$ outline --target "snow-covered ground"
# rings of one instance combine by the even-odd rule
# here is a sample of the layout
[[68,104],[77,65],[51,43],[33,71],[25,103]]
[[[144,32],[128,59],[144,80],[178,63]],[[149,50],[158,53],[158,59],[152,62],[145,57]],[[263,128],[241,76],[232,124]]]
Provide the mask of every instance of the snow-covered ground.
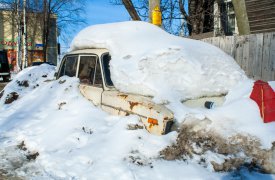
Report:
[[[58,80],[53,80],[54,67],[47,65],[43,65],[35,67],[28,68],[18,74],[6,87],[3,97],[12,92],[18,92],[19,98],[10,104],[4,104],[5,98],[1,98],[0,123],[1,134],[0,139],[0,172],[8,171],[12,174],[29,179],[147,179],[206,179],[255,178],[275,178],[274,176],[266,175],[255,172],[250,172],[246,169],[237,172],[221,173],[214,172],[210,167],[205,168],[191,159],[186,161],[181,160],[169,161],[160,158],[159,152],[176,141],[177,133],[172,132],[164,136],[156,136],[149,134],[145,129],[129,130],[128,125],[140,124],[136,116],[120,117],[108,115],[100,109],[93,106],[91,102],[83,98],[78,89],[79,82],[77,78],[62,77]],[[231,113],[224,108],[223,112]],[[29,83],[23,83],[26,79]],[[223,111],[219,112],[213,114],[217,115]],[[36,152],[40,154],[35,157]]]
[[[264,124],[256,103],[249,98],[253,85],[253,81],[247,78],[234,60],[215,47],[196,41],[176,38],[151,25],[140,22],[128,22],[115,24],[97,26],[86,29],[75,38],[72,49],[94,47],[109,48],[112,56],[111,67],[112,79],[116,87],[122,91],[134,93],[139,89],[139,94],[153,95],[155,102],[168,102],[167,107],[172,110],[178,123],[183,125],[181,129],[162,136],[156,136],[148,133],[145,129],[133,128],[142,126],[137,117],[133,115],[125,117],[112,116],[95,106],[81,95],[78,88],[79,82],[77,78],[62,77],[58,80],[54,80],[55,67],[46,64],[25,69],[15,76],[0,95],[0,175],[21,177],[27,179],[139,179],[143,180],[162,179],[275,179],[275,175],[267,174],[261,174],[255,165],[265,165],[272,164],[270,156],[275,155],[271,153],[272,144],[275,140],[275,123]],[[218,95],[228,93],[222,106],[211,109],[199,108],[190,108],[180,102],[185,99],[213,95]],[[232,171],[229,163],[237,164],[241,162],[241,168]],[[125,45],[117,44],[117,39],[126,44],[127,39],[131,40]],[[128,31],[133,31],[136,37],[131,37]],[[143,44],[149,38],[153,43]],[[149,32],[144,40],[141,36]],[[275,89],[275,82],[270,83]],[[85,37],[87,42],[83,43]],[[128,45],[129,51],[125,49]]]

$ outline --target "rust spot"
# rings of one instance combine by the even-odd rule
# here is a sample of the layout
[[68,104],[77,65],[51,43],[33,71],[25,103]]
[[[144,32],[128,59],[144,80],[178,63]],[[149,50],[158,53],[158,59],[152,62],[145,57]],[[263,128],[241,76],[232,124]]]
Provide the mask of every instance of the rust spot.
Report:
[[155,126],[158,126],[158,120],[157,119],[149,118],[148,117],[149,129],[150,129]]
[[148,123],[155,125],[158,125],[158,120],[157,119],[149,118],[148,119]]
[[129,101],[131,111],[134,107],[135,106],[136,106],[140,103],[136,102],[133,102]]
[[129,95],[121,94],[117,96],[124,98],[125,100],[128,96]]
[[150,124],[149,125],[149,129],[150,129],[155,126],[156,126],[158,125]]

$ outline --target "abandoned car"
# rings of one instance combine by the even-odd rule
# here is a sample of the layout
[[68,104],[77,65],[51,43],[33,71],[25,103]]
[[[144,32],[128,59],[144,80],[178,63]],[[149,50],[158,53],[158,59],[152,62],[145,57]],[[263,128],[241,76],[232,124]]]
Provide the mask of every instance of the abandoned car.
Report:
[[[57,79],[65,75],[71,77],[78,77],[80,81],[80,85],[79,87],[81,94],[95,105],[102,108],[105,111],[114,115],[119,115],[126,116],[131,114],[138,115],[146,128],[150,133],[158,135],[166,134],[171,131],[171,128],[174,122],[174,116],[172,111],[167,108],[164,104],[157,104],[153,102],[152,97],[129,93],[122,93],[115,88],[111,79],[111,75],[109,65],[111,58],[108,49],[90,48],[92,49],[82,49],[69,52],[62,60],[57,73],[56,74]],[[214,102],[218,106],[224,102],[224,96],[217,97],[208,97],[186,100],[183,104],[190,107],[203,107],[205,103],[209,101]]]
[[169,132],[173,122],[173,113],[163,105],[156,104],[152,102],[152,98],[146,96],[131,94],[120,93],[114,86],[110,76],[109,63],[111,59],[107,49],[84,49],[70,52],[63,58],[57,73],[57,79],[62,76],[66,75],[70,77],[78,77],[80,81],[80,92],[95,105],[112,114],[117,115],[124,115],[126,116],[132,114],[138,115],[148,131],[153,134],[161,135]]

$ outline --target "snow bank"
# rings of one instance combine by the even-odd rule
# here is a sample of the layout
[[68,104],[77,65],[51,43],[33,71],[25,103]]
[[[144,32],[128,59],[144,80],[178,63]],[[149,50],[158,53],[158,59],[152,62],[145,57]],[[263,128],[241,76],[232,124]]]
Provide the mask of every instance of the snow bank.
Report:
[[[175,132],[165,136],[155,136],[148,133],[145,129],[129,130],[127,126],[139,124],[137,116],[129,116],[125,117],[111,116],[104,112],[100,109],[93,106],[91,102],[82,97],[78,89],[79,81],[77,78],[62,77],[58,80],[48,81],[53,78],[54,69],[48,65],[35,68],[29,68],[21,72],[4,90],[7,91],[15,91],[20,94],[19,99],[7,106],[1,102],[0,115],[0,180],[1,178],[1,173],[7,171],[24,179],[96,179],[100,180],[117,179],[140,179],[144,180],[157,179],[176,179],[179,177],[187,177],[198,179],[219,179],[227,174],[218,174],[210,171],[194,163],[178,162],[167,162],[158,158],[160,150],[173,142],[177,138]],[[36,88],[19,86],[16,82],[28,80],[29,84],[39,84]],[[26,160],[27,156],[36,152],[40,154],[33,160]],[[48,78],[45,78],[44,74],[48,74]]]
[[[23,70],[15,76],[11,82],[7,84],[4,90],[3,97],[7,97],[8,94],[14,92],[18,93],[19,97],[23,96],[27,93],[36,89],[39,85],[43,85],[46,81],[54,79],[55,66],[54,66],[43,64],[44,65],[30,67]],[[2,107],[5,100],[5,98],[1,98],[0,101],[0,108],[7,108],[10,106],[6,106]]]
[[134,93],[154,96],[156,101],[161,101],[166,100],[173,101],[181,99],[192,98],[215,95],[226,93],[237,84],[247,78],[244,73],[231,57],[212,45],[199,41],[179,37],[171,35],[159,28],[146,22],[131,21],[118,23],[91,26],[81,31],[74,39],[71,45],[71,50],[90,48],[107,48],[110,52],[112,57],[111,66],[111,77],[116,88],[124,92]]
[[[223,162],[225,158],[213,153],[207,153],[203,156],[192,159],[173,161],[166,161],[161,158],[159,152],[176,141],[177,133],[173,132],[163,136],[155,136],[150,134],[144,129],[129,130],[129,125],[141,125],[136,116],[118,117],[109,115],[100,109],[93,106],[91,102],[82,97],[78,88],[79,82],[77,78],[62,77],[58,80],[53,80],[54,67],[47,65],[28,68],[22,71],[5,88],[0,103],[0,180],[2,172],[8,171],[24,179],[134,179],[146,180],[155,179],[228,179],[245,177],[254,179],[274,178],[274,175],[267,175],[254,172],[236,171],[240,174],[230,173],[217,173],[212,171],[211,165],[201,164],[204,157],[206,162],[210,161]],[[241,133],[250,132],[261,139],[266,138],[264,142],[269,145],[274,139],[272,128],[274,133],[274,123],[259,126],[262,122],[254,104],[247,99],[252,87],[251,81],[232,89],[227,97],[226,106],[210,110],[196,108],[196,114],[200,113],[204,116],[211,117],[213,127],[227,133]],[[20,95],[17,100],[10,104],[4,104],[3,98],[10,92],[16,92]],[[34,160],[27,160],[27,156],[36,153],[40,153]],[[28,86],[18,85],[27,80]],[[178,109],[184,109],[183,104],[179,103]],[[24,141],[23,149],[18,146]],[[209,128],[206,124],[203,128]],[[176,112],[175,108],[171,109]]]

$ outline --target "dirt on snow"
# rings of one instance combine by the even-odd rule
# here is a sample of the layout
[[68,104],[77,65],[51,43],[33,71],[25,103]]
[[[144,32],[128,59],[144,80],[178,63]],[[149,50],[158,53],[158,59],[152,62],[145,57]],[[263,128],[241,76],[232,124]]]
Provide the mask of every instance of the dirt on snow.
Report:
[[271,149],[262,149],[260,143],[258,139],[254,137],[238,134],[234,135],[229,138],[224,138],[219,134],[212,130],[206,130],[205,126],[200,126],[200,124],[211,123],[211,120],[207,119],[201,120],[191,120],[190,123],[185,123],[179,128],[178,132],[178,136],[176,141],[173,145],[169,146],[160,152],[161,157],[167,160],[184,159],[192,158],[197,155],[200,157],[199,163],[203,165],[207,164],[207,160],[203,157],[207,153],[212,152],[219,155],[224,158],[224,162],[217,162],[213,160],[209,162],[212,166],[215,171],[230,171],[238,169],[244,166],[254,170],[260,171],[266,173],[275,173],[275,141]]

